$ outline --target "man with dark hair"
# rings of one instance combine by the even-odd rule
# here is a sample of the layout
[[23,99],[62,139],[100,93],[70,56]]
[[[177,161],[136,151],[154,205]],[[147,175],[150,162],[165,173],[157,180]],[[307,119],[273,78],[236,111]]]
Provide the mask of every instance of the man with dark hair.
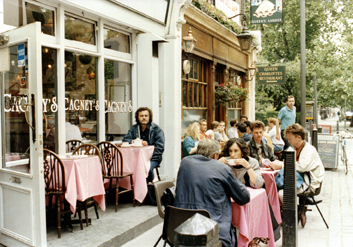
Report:
[[248,143],[250,150],[250,156],[258,160],[260,167],[264,166],[262,164],[262,160],[264,159],[268,159],[272,162],[278,163],[282,164],[282,162],[278,161],[277,158],[274,154],[272,149],[268,144],[267,142],[263,140],[263,132],[265,128],[265,126],[263,122],[259,121],[253,121],[250,125],[251,132],[253,137],[252,138]]
[[250,127],[251,122],[249,121],[245,121],[244,124],[246,124],[247,128],[246,126],[246,132],[243,137],[242,139],[247,142],[251,140],[252,136],[251,132]]
[[[247,126],[246,124],[241,122],[242,123],[237,124],[237,130],[239,138],[242,138],[245,142],[244,138],[243,138],[246,133],[247,135]],[[248,142],[250,140],[249,138]]]
[[220,152],[220,145],[216,140],[210,139],[204,139],[199,142],[197,151],[197,155],[185,157],[182,161],[178,172],[175,201],[173,206],[186,209],[203,209],[208,211],[213,219],[219,224],[219,237],[222,242],[223,246],[236,246],[236,234],[234,226],[232,224],[232,209],[230,197],[239,205],[244,205],[250,201],[250,196],[247,189],[234,175],[230,167],[217,160]]
[[151,110],[147,107],[141,107],[136,111],[135,116],[136,124],[132,126],[122,141],[131,143],[134,139],[138,138],[143,140],[142,143],[143,146],[152,145],[154,146],[154,152],[151,159],[151,165],[148,178],[147,177],[147,182],[152,182],[154,177],[153,170],[154,168],[159,166],[162,160],[162,155],[164,151],[164,144],[165,140],[163,131],[157,124],[153,123],[153,115]]
[[281,136],[285,143],[284,147],[284,151],[288,146],[289,148],[290,144],[284,134],[285,129],[290,125],[294,124],[295,123],[296,115],[296,107],[294,106],[295,102],[295,99],[293,95],[289,95],[287,98],[286,102],[286,106],[281,109],[278,114],[278,119],[280,119],[281,127]]
[[248,121],[248,117],[246,115],[242,115],[240,118],[240,122],[243,122]]
[[234,138],[238,138],[238,135],[236,126],[238,122],[237,119],[232,119],[230,122],[230,126],[232,127],[228,129],[228,137],[229,139]]

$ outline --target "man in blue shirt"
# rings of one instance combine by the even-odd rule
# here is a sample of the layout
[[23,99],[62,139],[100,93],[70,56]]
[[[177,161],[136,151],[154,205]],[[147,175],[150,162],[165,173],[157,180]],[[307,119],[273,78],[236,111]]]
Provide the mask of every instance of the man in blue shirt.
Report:
[[286,137],[284,137],[284,132],[287,127],[295,123],[296,115],[296,107],[294,106],[295,102],[295,99],[293,95],[289,95],[287,98],[286,103],[287,105],[280,110],[278,114],[278,119],[280,120],[281,126],[281,136],[285,143],[284,147],[284,151],[287,147],[291,146]]

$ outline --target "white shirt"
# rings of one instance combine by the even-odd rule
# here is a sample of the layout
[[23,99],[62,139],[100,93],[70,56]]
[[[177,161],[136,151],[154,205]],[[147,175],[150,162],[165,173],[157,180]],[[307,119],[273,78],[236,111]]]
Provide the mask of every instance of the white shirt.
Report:
[[239,138],[238,133],[236,128],[232,127],[229,129],[228,130],[228,137],[229,139],[234,138]]
[[276,126],[275,126],[268,132],[268,136],[271,138],[272,144],[275,144],[284,145],[284,141],[282,139],[280,134],[280,140],[277,140],[276,137]]

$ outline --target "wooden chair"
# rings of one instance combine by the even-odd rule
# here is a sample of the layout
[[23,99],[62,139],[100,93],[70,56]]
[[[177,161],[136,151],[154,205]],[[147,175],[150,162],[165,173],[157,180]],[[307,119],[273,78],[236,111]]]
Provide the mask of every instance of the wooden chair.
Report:
[[[118,205],[118,200],[119,194],[130,192],[132,192],[133,198],[133,205],[135,208],[135,198],[133,180],[133,173],[124,173],[123,166],[123,158],[119,148],[115,145],[107,141],[103,141],[98,144],[98,148],[101,154],[102,158],[102,168],[103,182],[105,179],[109,180],[109,186],[106,190],[107,192],[115,190],[115,210],[117,213]],[[131,189],[119,190],[119,179],[126,177],[130,177],[130,181]],[[115,180],[115,185],[114,183]]]
[[[102,164],[102,160],[101,155],[99,149],[95,146],[91,144],[82,144],[74,150],[72,154],[75,155],[97,155],[99,158],[101,164]],[[91,197],[90,197],[83,202],[84,205],[85,215],[86,226],[88,227],[89,226],[88,215],[88,207],[90,206],[94,206],[97,219],[99,219],[98,207],[98,203]],[[81,203],[80,200],[79,203]]]
[[164,245],[165,246],[167,242],[170,246],[174,246],[174,230],[180,225],[195,214],[198,213],[208,218],[211,218],[210,214],[207,210],[197,209],[184,209],[171,206],[167,206],[165,212],[164,220],[162,238],[165,240]]
[[74,139],[72,140],[68,140],[66,143],[66,152],[68,153],[72,153],[76,148],[82,144],[82,141]]
[[[43,165],[44,169],[45,191],[45,195],[49,202],[47,207],[48,211],[52,210],[57,212],[57,218],[58,238],[61,238],[61,216],[70,215],[64,218],[68,221],[68,225],[73,229],[71,222],[71,212],[69,204],[65,198],[66,187],[65,180],[65,172],[63,164],[60,158],[53,152],[47,149],[43,149]],[[81,211],[79,211],[79,216],[81,231],[83,228]],[[53,200],[56,203],[53,206]]]

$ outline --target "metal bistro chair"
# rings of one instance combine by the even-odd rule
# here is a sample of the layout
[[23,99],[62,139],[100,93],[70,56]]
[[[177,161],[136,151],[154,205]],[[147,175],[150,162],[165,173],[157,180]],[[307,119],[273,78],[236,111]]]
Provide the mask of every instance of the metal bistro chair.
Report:
[[[109,187],[105,189],[107,192],[115,190],[115,210],[117,213],[118,207],[118,202],[119,194],[130,192],[132,192],[133,200],[133,205],[135,208],[135,197],[133,181],[133,173],[124,173],[123,166],[123,158],[119,148],[115,145],[107,141],[103,141],[98,144],[98,148],[101,154],[102,158],[102,169],[103,181],[108,178],[109,182]],[[126,177],[130,177],[130,181],[131,189],[119,190],[119,179]],[[113,183],[115,179],[115,184]]]
[[[72,154],[75,155],[97,155],[99,158],[101,164],[102,164],[102,160],[101,155],[99,149],[95,146],[91,144],[82,144],[74,150]],[[84,203],[85,217],[86,222],[86,226],[89,226],[88,213],[88,207],[93,205],[95,209],[95,214],[96,212],[97,219],[99,219],[98,207],[98,203],[91,197],[82,202]]]
[[165,212],[162,237],[165,240],[164,245],[165,246],[167,242],[170,246],[174,246],[174,230],[180,225],[195,214],[198,213],[208,218],[211,218],[210,214],[207,210],[197,209],[184,209],[171,206],[167,206]]
[[73,139],[74,140],[68,140],[66,143],[66,152],[68,153],[72,153],[76,148],[82,144],[82,141]]
[[[156,199],[158,212],[159,216],[163,219],[164,219],[165,213],[164,206],[163,208],[161,197],[162,199],[163,192],[168,188],[170,188],[174,186],[174,183],[171,181],[167,180],[165,181],[161,181],[154,183]],[[155,247],[156,247],[163,236],[163,234],[162,234],[157,241],[154,246]]]
[[[69,204],[65,198],[66,187],[65,180],[65,172],[63,164],[60,158],[53,152],[47,149],[43,149],[43,165],[44,169],[45,191],[45,196],[49,200],[47,208],[48,210],[52,210],[57,212],[57,218],[58,238],[61,238],[61,216],[70,215],[64,218],[69,222],[67,222],[71,229],[73,229],[71,222],[71,212]],[[79,218],[81,229],[82,230],[83,228],[81,211],[79,211]],[[53,205],[53,201],[54,201],[56,205]]]

